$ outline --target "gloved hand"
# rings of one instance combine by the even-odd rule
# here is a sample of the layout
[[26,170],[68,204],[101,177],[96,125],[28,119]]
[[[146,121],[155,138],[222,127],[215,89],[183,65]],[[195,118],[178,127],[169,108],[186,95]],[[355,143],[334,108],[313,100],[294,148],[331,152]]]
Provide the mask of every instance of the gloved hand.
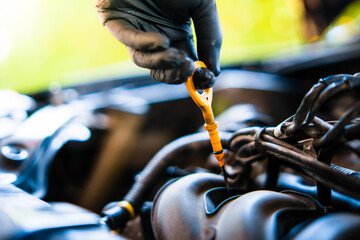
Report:
[[[194,84],[197,89],[204,89],[212,86],[220,71],[219,55],[222,42],[222,32],[216,6],[215,0],[103,0],[97,0],[98,15],[101,21],[114,37],[125,45],[133,62],[139,66],[150,69],[150,73],[153,78],[158,81],[171,84],[179,84],[184,82],[193,72],[195,68],[193,61],[200,60],[206,64],[208,69],[199,69],[194,74]],[[195,46],[191,26],[191,19],[193,20],[196,33],[197,43],[197,52]]]

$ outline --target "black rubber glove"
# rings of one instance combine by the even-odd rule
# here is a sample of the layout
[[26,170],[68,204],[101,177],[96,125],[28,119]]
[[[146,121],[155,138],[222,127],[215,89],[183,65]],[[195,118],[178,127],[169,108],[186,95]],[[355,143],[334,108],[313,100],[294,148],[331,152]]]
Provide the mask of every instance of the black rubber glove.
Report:
[[[97,0],[98,15],[101,21],[114,37],[127,46],[129,54],[134,63],[141,67],[150,69],[151,76],[158,81],[171,84],[179,84],[184,82],[192,73],[195,67],[192,61],[201,60],[206,64],[209,69],[199,69],[194,76],[194,83],[196,88],[201,89],[207,88],[213,85],[215,77],[219,75],[220,71],[219,55],[222,41],[222,32],[216,6],[215,0]],[[191,19],[193,20],[195,28],[197,40],[197,52],[194,44],[191,26]]]

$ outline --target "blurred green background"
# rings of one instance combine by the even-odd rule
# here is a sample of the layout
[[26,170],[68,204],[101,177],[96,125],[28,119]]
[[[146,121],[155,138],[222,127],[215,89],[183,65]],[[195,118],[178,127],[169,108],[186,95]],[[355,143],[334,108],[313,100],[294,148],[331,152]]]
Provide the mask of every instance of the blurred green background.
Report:
[[[98,20],[95,8],[96,1],[82,0],[70,0],[54,1],[42,0],[0,0],[0,89],[13,89],[23,93],[31,93],[47,89],[52,81],[57,81],[64,85],[85,81],[91,81],[118,75],[124,75],[142,73],[145,71],[131,63],[124,46],[116,41],[103,27]],[[226,64],[238,62],[258,60],[275,52],[280,49],[297,46],[305,42],[304,35],[301,30],[302,6],[299,0],[216,0],[223,30],[224,38],[221,56],[221,63]]]

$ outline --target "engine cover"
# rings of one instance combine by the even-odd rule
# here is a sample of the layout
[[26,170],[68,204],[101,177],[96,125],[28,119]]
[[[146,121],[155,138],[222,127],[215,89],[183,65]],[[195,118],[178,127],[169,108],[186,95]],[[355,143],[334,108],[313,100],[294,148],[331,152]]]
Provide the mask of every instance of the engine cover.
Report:
[[318,213],[316,209],[316,205],[312,199],[303,195],[299,195],[292,193],[282,193],[264,190],[251,192],[236,196],[232,196],[226,201],[221,203],[217,210],[213,212],[206,211],[210,208],[214,208],[214,206],[208,206],[210,202],[206,198],[206,192],[213,188],[219,187],[224,185],[222,177],[218,175],[206,173],[198,173],[184,177],[169,185],[160,191],[154,201],[154,205],[152,213],[152,222],[155,235],[158,239],[278,239],[285,236],[293,227],[307,219],[316,217]]

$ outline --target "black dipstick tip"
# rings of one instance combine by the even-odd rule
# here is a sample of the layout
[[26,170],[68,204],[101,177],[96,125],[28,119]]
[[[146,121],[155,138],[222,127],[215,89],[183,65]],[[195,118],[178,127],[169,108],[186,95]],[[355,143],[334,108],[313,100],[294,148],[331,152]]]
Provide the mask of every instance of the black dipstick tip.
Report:
[[228,191],[228,194],[230,194],[230,189],[228,181],[226,172],[224,166],[223,167],[222,165],[221,170],[223,174],[224,179],[227,191]]

